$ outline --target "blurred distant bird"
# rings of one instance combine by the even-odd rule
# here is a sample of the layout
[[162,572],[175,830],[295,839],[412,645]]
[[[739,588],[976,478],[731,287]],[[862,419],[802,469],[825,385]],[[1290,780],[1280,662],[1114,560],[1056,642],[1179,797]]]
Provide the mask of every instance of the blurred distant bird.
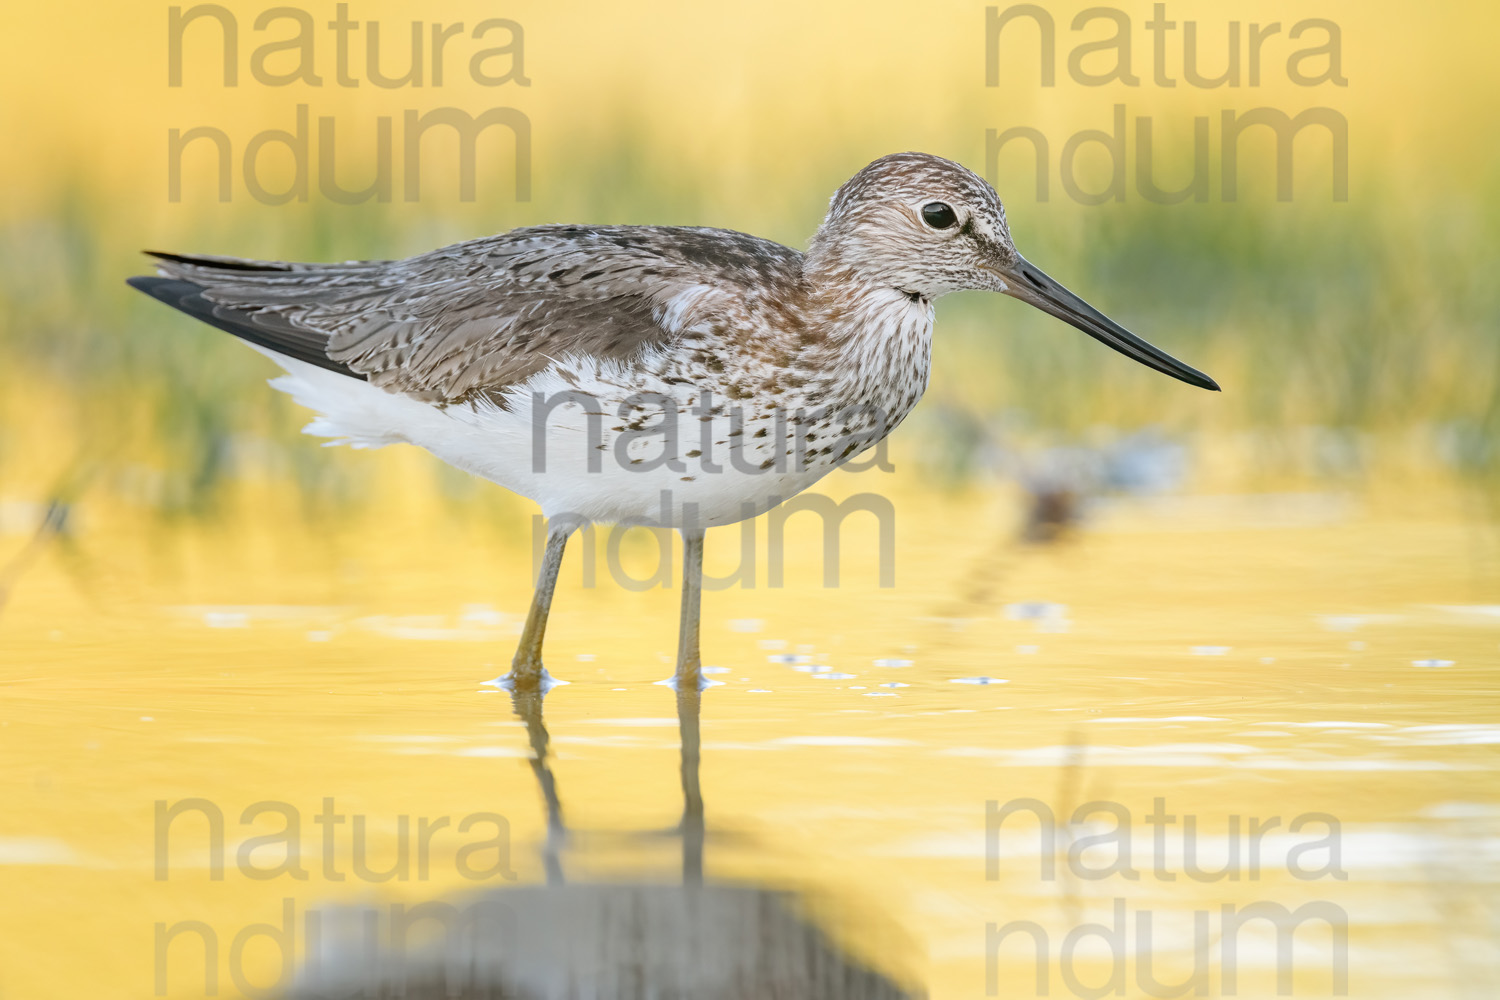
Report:
[[1065,538],[1084,521],[1092,508],[1107,495],[1148,496],[1177,488],[1185,473],[1185,446],[1154,429],[1146,429],[1105,443],[1053,445],[1028,454],[1016,454],[1009,463],[1027,498],[1027,513],[1021,539],[1048,544]]
[[288,372],[272,384],[320,415],[306,430],[364,448],[409,441],[450,463],[537,501],[548,518],[548,537],[536,593],[508,679],[517,686],[543,685],[542,639],[567,537],[589,522],[652,524],[680,530],[686,547],[677,683],[702,684],[698,643],[704,531],[757,515],[787,499],[884,437],[910,412],[927,386],[935,298],[960,289],[1004,292],[1054,315],[1153,369],[1213,391],[1215,381],[1132,335],[1026,261],[1014,247],[1000,199],[984,180],[958,164],[927,154],[903,153],[877,159],[840,187],[806,253],[746,234],[709,228],[551,225],[518,229],[400,260],[311,265],[157,253],[159,276],[131,278],[132,286],[250,343]]

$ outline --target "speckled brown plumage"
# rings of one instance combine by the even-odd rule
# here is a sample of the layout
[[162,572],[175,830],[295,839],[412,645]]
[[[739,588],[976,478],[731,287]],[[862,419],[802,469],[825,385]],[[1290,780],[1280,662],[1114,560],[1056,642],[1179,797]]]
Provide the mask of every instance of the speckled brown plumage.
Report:
[[1209,389],[1212,380],[1139,340],[1036,269],[1015,250],[1000,199],[986,182],[958,164],[927,154],[905,153],[876,159],[839,188],[805,253],[740,232],[692,227],[552,225],[518,229],[400,260],[308,265],[159,253],[159,277],[131,279],[132,285],[269,353],[289,374],[273,383],[320,414],[307,431],[366,448],[406,441],[539,502],[551,523],[547,567],[516,664],[522,675],[540,670],[540,634],[563,539],[578,525],[596,521],[656,523],[698,538],[704,529],[754,516],[805,489],[890,433],[914,407],[927,387],[935,298],[963,289],[1000,291],[1029,302],[1154,369]]

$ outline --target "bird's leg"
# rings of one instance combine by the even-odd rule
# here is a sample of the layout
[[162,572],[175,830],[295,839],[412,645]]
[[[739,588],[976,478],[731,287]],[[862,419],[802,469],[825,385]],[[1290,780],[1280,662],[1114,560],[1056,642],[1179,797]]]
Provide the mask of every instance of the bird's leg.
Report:
[[696,685],[679,684],[676,691],[681,745],[680,773],[684,807],[681,823],[683,880],[686,885],[701,885],[704,877],[704,855],[705,827],[704,804],[700,779],[701,741],[700,730],[701,692]]
[[704,822],[704,806],[699,775],[700,757],[700,718],[702,683],[701,660],[699,651],[704,531],[684,529],[682,533],[684,544],[682,611],[676,672],[674,676],[681,738],[681,780],[684,802],[684,811],[680,828],[683,839],[683,875],[685,884],[698,885],[703,882]]
[[549,525],[543,560],[529,613],[513,660],[512,669],[506,678],[512,691],[530,691],[539,689],[546,676],[542,661],[542,646],[553,595],[559,574],[565,546],[572,527],[559,528]]
[[684,547],[681,618],[677,664],[674,678],[678,690],[690,689],[696,691],[700,689],[702,680],[699,646],[704,534],[702,530],[682,529]]

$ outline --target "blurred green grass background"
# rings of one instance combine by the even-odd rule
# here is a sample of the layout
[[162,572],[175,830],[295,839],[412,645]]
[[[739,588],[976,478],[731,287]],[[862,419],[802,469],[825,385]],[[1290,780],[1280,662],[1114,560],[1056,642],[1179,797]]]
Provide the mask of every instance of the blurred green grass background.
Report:
[[[5,133],[17,138],[0,159],[12,197],[0,219],[0,363],[9,376],[0,407],[0,494],[38,500],[79,491],[161,516],[211,516],[248,480],[287,494],[309,519],[342,513],[379,491],[386,466],[297,434],[307,415],[263,385],[270,366],[233,341],[127,290],[122,278],[148,270],[140,248],[313,260],[400,256],[523,224],[563,221],[720,225],[803,246],[835,187],[871,158],[915,147],[959,159],[997,183],[1022,252],[1125,325],[1218,378],[1226,392],[1215,397],[1169,382],[1010,299],[967,293],[940,302],[932,389],[893,447],[900,461],[950,484],[984,479],[983,442],[998,433],[1011,442],[1091,442],[1151,427],[1191,443],[1200,489],[1262,489],[1333,479],[1349,486],[1454,481],[1500,511],[1500,290],[1500,176],[1487,133],[1499,89],[1480,40],[1498,16],[1475,3],[1425,13],[1419,26],[1396,4],[1167,5],[1169,15],[1200,22],[1199,63],[1222,66],[1227,20],[1332,20],[1348,86],[1295,87],[1280,67],[1297,45],[1268,46],[1262,86],[1212,90],[1152,84],[1146,4],[1127,5],[1141,86],[1081,87],[1062,70],[1073,45],[1102,33],[1067,30],[1081,6],[1046,5],[1057,20],[1059,84],[1040,87],[1035,36],[1005,35],[999,87],[986,87],[985,4],[945,4],[919,11],[892,2],[811,9],[780,2],[749,11],[662,4],[647,11],[445,3],[421,16],[470,24],[499,15],[523,26],[526,86],[480,87],[452,66],[443,88],[333,87],[327,32],[316,39],[324,86],[269,87],[243,79],[253,45],[287,33],[252,30],[265,5],[229,3],[241,33],[241,85],[224,88],[215,32],[196,24],[187,36],[183,87],[167,86],[168,5],[128,3],[103,11],[77,5],[71,29],[60,31],[57,5],[8,12]],[[531,200],[515,201],[511,145],[503,132],[480,141],[478,199],[463,202],[450,178],[453,150],[435,146],[422,165],[429,183],[421,200],[383,202],[343,205],[319,196],[277,207],[253,200],[236,177],[230,202],[215,199],[212,159],[199,150],[185,157],[183,200],[166,197],[166,130],[210,124],[231,135],[236,157],[255,131],[289,126],[299,102],[338,121],[340,178],[359,187],[374,120],[409,108],[516,106],[529,117],[533,138]],[[1192,117],[1214,122],[1211,200],[1161,206],[1137,195],[1132,133],[1125,200],[1087,207],[1067,199],[1056,180],[1058,146],[1079,129],[1107,127],[1115,103],[1154,120],[1156,169],[1164,186],[1180,186],[1192,168]],[[1272,106],[1293,114],[1312,106],[1335,108],[1350,121],[1349,200],[1331,199],[1327,136],[1313,128],[1297,139],[1294,198],[1277,201],[1270,138],[1245,137],[1237,201],[1220,200],[1217,121],[1222,110]],[[1035,125],[1051,140],[1052,198],[1039,203],[1028,151],[1018,143],[987,164],[985,131]],[[490,513],[490,493],[433,464],[432,485],[455,509]],[[364,3],[349,12],[399,35],[413,15],[396,3]],[[1096,152],[1079,156],[1083,185],[1100,188],[1105,165]],[[305,7],[321,21],[332,4]]]

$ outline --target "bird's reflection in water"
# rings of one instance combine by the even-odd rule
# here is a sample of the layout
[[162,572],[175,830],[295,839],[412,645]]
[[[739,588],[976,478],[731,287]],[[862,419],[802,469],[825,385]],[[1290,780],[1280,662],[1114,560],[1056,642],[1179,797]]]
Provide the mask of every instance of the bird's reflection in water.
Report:
[[529,762],[541,790],[547,818],[546,837],[543,848],[543,861],[547,884],[551,886],[562,885],[564,878],[560,855],[566,835],[560,798],[550,760],[550,739],[543,716],[542,707],[546,691],[543,687],[512,691],[512,701],[515,712],[525,723],[530,749]]
[[846,953],[822,930],[798,914],[794,897],[756,887],[704,882],[705,812],[699,776],[701,691],[683,688],[676,692],[681,742],[682,821],[673,834],[682,841],[681,885],[645,881],[569,882],[562,859],[570,837],[550,753],[550,737],[543,715],[544,690],[511,691],[515,713],[524,721],[531,751],[530,760],[547,813],[547,833],[542,848],[546,884],[503,889],[472,897],[384,911],[355,908],[327,926],[318,954],[309,956],[286,1000],[401,997],[415,1000],[466,998],[545,1000],[556,998],[711,1000],[892,1000],[920,996]]

